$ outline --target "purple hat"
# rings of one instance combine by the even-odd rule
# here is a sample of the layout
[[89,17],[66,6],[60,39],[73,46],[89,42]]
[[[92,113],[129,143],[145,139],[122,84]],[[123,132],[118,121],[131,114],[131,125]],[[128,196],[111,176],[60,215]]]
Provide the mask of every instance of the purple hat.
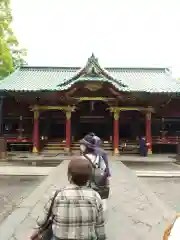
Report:
[[82,139],[80,140],[80,144],[82,144],[89,148],[94,149],[97,147],[96,144],[96,139],[95,141],[94,136],[92,136],[88,134],[89,135],[87,135]]

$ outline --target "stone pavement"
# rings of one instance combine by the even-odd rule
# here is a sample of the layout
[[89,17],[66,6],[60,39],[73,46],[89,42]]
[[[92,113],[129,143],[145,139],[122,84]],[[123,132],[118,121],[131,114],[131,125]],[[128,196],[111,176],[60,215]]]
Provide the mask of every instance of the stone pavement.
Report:
[[139,171],[151,171],[149,170],[154,171],[180,171],[180,165],[174,163],[168,162],[161,162],[163,163],[155,162],[130,162],[132,163],[128,162],[124,162],[124,164],[132,170]]
[[176,162],[175,155],[176,154],[153,154],[146,157],[142,157],[138,155],[122,155],[118,156],[118,158],[118,159],[117,158],[117,157],[113,157],[111,158],[116,158],[117,160],[120,160],[123,162],[128,163],[128,162],[137,163],[139,162],[144,163],[142,162],[147,163],[163,163],[172,162]]
[[55,167],[40,167],[24,166],[0,166],[0,175],[19,176],[44,176],[49,175],[54,168]]
[[26,198],[41,184],[45,177],[43,176],[0,176],[0,224],[11,214],[22,201]]
[[[107,231],[108,239],[119,240],[119,239],[124,240],[158,240],[162,239],[163,232],[168,220],[172,220],[176,213],[168,206],[158,199],[154,193],[148,190],[148,186],[141,180],[136,177],[134,173],[119,161],[112,161],[111,164],[112,171],[111,188],[111,195],[108,202],[107,225]],[[24,201],[0,226],[0,239],[7,240],[23,240],[27,239],[31,233],[37,218],[41,214],[44,205],[52,191],[57,188],[67,183],[66,173],[67,169],[68,161],[65,161],[51,172],[51,173],[37,189],[26,199]]]
[[180,178],[178,177],[168,178],[154,177],[152,178],[146,177],[142,179],[149,187],[161,200],[165,202],[173,209],[179,213],[180,213],[180,193],[179,189],[180,183]]
[[142,177],[158,177],[169,178],[176,177],[180,177],[180,171],[153,171],[137,170],[133,172],[137,175],[135,176]]
[[67,182],[66,176],[64,173],[66,172],[68,161],[65,161],[52,171],[52,173],[44,180],[42,184],[35,189],[35,191],[30,194],[17,208],[12,214],[8,216],[8,217],[0,226],[0,239],[7,240],[22,240],[26,239],[28,240],[32,230],[35,225],[36,220],[39,214],[43,211],[43,207],[45,203],[56,186],[57,187],[64,186]]
[[148,239],[154,240],[158,240],[162,238],[162,234],[166,225],[168,219],[171,219],[174,214],[175,214],[172,209],[157,198],[155,194],[149,190],[146,184],[142,180],[137,178],[126,166],[119,162],[113,162],[111,166],[113,175],[112,182],[112,195],[109,202],[109,215],[107,227],[108,235],[109,239],[114,239],[143,240]]
[[[141,163],[143,162],[129,163],[129,162],[125,164],[139,177],[180,177],[180,166],[176,164],[163,162],[164,163]],[[1,162],[0,167],[0,175],[7,176],[45,176],[49,175],[54,168],[54,167],[43,167],[35,166],[37,167],[31,166],[27,166],[7,165],[6,163],[2,164]]]
[[[134,171],[137,176],[142,177],[180,177],[180,166],[174,163],[175,160],[166,155],[157,154],[146,158],[142,158],[138,156],[121,156],[117,157],[113,156],[109,156],[109,161],[117,161],[121,160],[124,164]],[[18,154],[20,162],[14,159],[10,161],[4,162],[0,161],[0,175],[3,175],[10,176],[8,175],[21,176],[27,175],[32,176],[42,176],[49,175],[53,168],[58,165],[62,160],[66,160],[71,157],[65,156],[58,156],[58,161],[56,164],[52,164],[56,160],[52,155],[50,160],[49,158],[47,165],[47,158],[41,155],[37,157],[36,162],[42,162],[36,165],[38,166],[32,166],[32,164],[28,165],[27,163],[35,161],[33,153],[28,155],[26,153],[23,159],[24,153]]]
[[137,176],[142,177],[180,177],[180,166],[171,162],[158,162],[154,161],[156,162],[124,162],[124,164],[132,170]]
[[[9,161],[12,162],[18,162],[25,163],[31,161],[31,162],[35,161],[39,162],[54,161],[66,160],[69,159],[69,156],[66,156],[56,151],[57,152],[53,152],[44,154],[35,154],[23,152],[9,153],[8,158]],[[153,154],[147,157],[141,157],[138,155],[126,155],[112,156],[110,153],[109,155],[110,159],[115,160],[119,160],[125,162],[146,162],[144,163],[151,162],[161,162],[159,163],[166,162],[174,162],[176,161],[175,156],[177,155],[173,154]]]

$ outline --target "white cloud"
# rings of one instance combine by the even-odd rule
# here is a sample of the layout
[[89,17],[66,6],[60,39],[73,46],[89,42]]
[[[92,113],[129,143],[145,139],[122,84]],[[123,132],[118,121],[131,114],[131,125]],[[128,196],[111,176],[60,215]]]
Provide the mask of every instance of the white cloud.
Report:
[[180,0],[83,0],[12,0],[14,20],[13,25],[18,38],[22,46],[28,48],[28,61],[30,65],[60,65],[83,66],[88,56],[93,52],[99,58],[100,62],[103,66],[163,66],[172,67],[174,74],[180,76],[180,63],[179,59],[180,51],[180,36],[179,32],[180,14],[179,15],[180,4]]

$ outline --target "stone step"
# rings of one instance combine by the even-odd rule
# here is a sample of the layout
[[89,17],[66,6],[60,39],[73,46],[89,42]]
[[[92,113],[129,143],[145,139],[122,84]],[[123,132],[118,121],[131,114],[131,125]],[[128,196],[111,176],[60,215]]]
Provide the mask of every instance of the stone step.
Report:
[[45,148],[42,150],[47,151],[64,151],[64,148]]
[[59,148],[64,148],[66,146],[59,146],[61,145],[54,146],[50,145],[52,146],[47,146],[47,145],[43,148],[50,148],[48,149]]
[[171,171],[173,170],[165,171],[158,171],[152,170],[154,171],[140,170],[134,170],[134,174],[135,172],[136,176],[141,177],[170,177],[168,178],[176,177],[180,177],[180,171]]
[[61,145],[65,146],[65,143],[49,143],[44,146],[63,146]]

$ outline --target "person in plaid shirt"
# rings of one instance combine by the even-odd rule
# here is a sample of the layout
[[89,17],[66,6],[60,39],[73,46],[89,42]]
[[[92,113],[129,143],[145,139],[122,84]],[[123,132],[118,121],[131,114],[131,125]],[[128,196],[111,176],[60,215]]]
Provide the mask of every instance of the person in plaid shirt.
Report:
[[[87,184],[90,179],[92,172],[92,168],[89,162],[82,160],[81,156],[70,161],[68,168],[68,173],[69,185],[60,190],[55,200],[53,208],[53,212],[54,218],[52,227],[54,236],[52,240],[106,240],[105,227],[104,214],[101,197],[98,193],[87,186]],[[45,215],[37,221],[42,224],[42,223],[46,217],[51,204],[52,197],[45,206]]]

